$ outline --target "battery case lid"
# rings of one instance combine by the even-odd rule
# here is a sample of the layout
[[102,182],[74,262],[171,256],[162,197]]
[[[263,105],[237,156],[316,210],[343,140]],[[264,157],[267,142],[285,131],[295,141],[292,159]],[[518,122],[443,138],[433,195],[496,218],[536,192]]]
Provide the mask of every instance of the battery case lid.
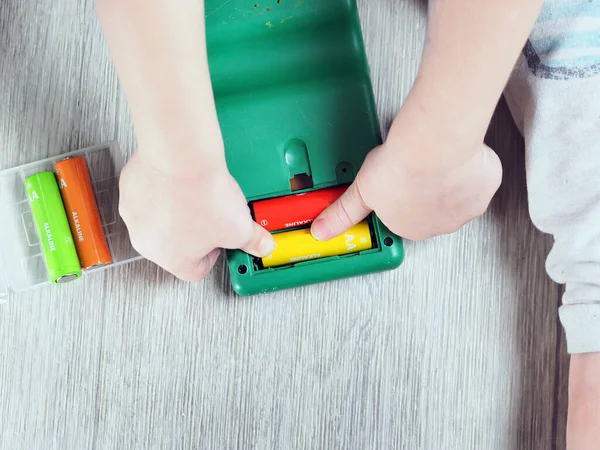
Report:
[[112,256],[112,264],[84,272],[85,276],[101,270],[141,258],[131,245],[126,227],[118,213],[118,185],[119,175],[126,161],[116,141],[95,146],[60,155],[0,172],[0,298],[5,297],[10,291],[21,292],[49,283],[45,262],[24,184],[25,178],[36,173],[54,170],[54,164],[64,159],[79,156],[86,159],[104,230]]
[[291,181],[297,177],[310,180],[308,187],[317,189],[352,182],[368,152],[381,143],[380,129],[356,3],[352,0],[287,0],[268,2],[257,2],[246,0],[205,0],[208,57],[217,110],[224,140],[228,168],[249,201],[289,194],[296,189]]

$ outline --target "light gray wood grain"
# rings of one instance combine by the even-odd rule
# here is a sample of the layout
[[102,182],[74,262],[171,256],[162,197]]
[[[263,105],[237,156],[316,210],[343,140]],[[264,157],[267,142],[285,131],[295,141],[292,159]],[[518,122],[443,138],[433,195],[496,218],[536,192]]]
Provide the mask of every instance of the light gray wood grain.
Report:
[[[222,261],[205,283],[183,284],[145,261],[116,269],[60,289],[49,288],[10,297],[8,305],[0,309],[0,449],[135,449],[140,448],[257,449],[562,449],[564,439],[566,363],[556,312],[561,290],[544,275],[544,260],[550,241],[532,227],[527,214],[522,143],[510,120],[507,109],[502,103],[488,139],[502,156],[506,170],[504,184],[487,214],[454,235],[406,245],[407,263],[395,272],[247,299],[233,297]],[[131,121],[90,0],[4,0],[0,5],[0,170],[115,138],[128,153],[135,147]],[[388,125],[407,93],[416,71],[426,23],[423,6],[407,0],[359,1],[382,123]]]

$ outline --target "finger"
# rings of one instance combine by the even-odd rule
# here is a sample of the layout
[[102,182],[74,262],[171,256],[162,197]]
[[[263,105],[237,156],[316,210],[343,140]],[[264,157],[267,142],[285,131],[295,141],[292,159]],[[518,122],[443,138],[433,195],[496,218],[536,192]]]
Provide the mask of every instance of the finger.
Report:
[[221,249],[213,249],[208,255],[201,259],[198,263],[194,264],[190,267],[182,268],[177,268],[172,270],[166,269],[181,280],[191,282],[197,282],[206,278],[216,263],[221,253]]
[[270,255],[275,249],[275,242],[272,235],[262,227],[255,222],[252,222],[252,235],[248,242],[241,247],[242,250],[251,255],[261,258]]
[[321,241],[326,241],[340,235],[367,217],[372,211],[365,203],[360,192],[357,182],[355,181],[338,200],[328,207],[314,222],[311,228],[311,233],[314,238]]

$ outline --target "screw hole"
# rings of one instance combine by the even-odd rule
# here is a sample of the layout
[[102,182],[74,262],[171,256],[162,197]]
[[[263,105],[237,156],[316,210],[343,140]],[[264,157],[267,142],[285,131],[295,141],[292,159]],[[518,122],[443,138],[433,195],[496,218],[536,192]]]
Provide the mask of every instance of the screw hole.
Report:
[[241,275],[245,275],[248,271],[248,269],[246,265],[241,265],[238,267],[238,271]]
[[394,241],[393,240],[391,237],[388,237],[384,239],[384,245],[388,247],[390,247],[392,246]]
[[343,168],[342,171],[343,173],[347,173],[347,168]]

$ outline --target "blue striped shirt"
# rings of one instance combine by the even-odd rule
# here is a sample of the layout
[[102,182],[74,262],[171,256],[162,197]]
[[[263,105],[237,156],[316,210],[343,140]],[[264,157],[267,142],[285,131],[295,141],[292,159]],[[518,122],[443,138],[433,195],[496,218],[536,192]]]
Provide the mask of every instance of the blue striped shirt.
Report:
[[600,0],[546,0],[535,27],[529,39],[524,48],[523,53],[532,72],[539,77],[555,79],[584,78],[600,73]]

